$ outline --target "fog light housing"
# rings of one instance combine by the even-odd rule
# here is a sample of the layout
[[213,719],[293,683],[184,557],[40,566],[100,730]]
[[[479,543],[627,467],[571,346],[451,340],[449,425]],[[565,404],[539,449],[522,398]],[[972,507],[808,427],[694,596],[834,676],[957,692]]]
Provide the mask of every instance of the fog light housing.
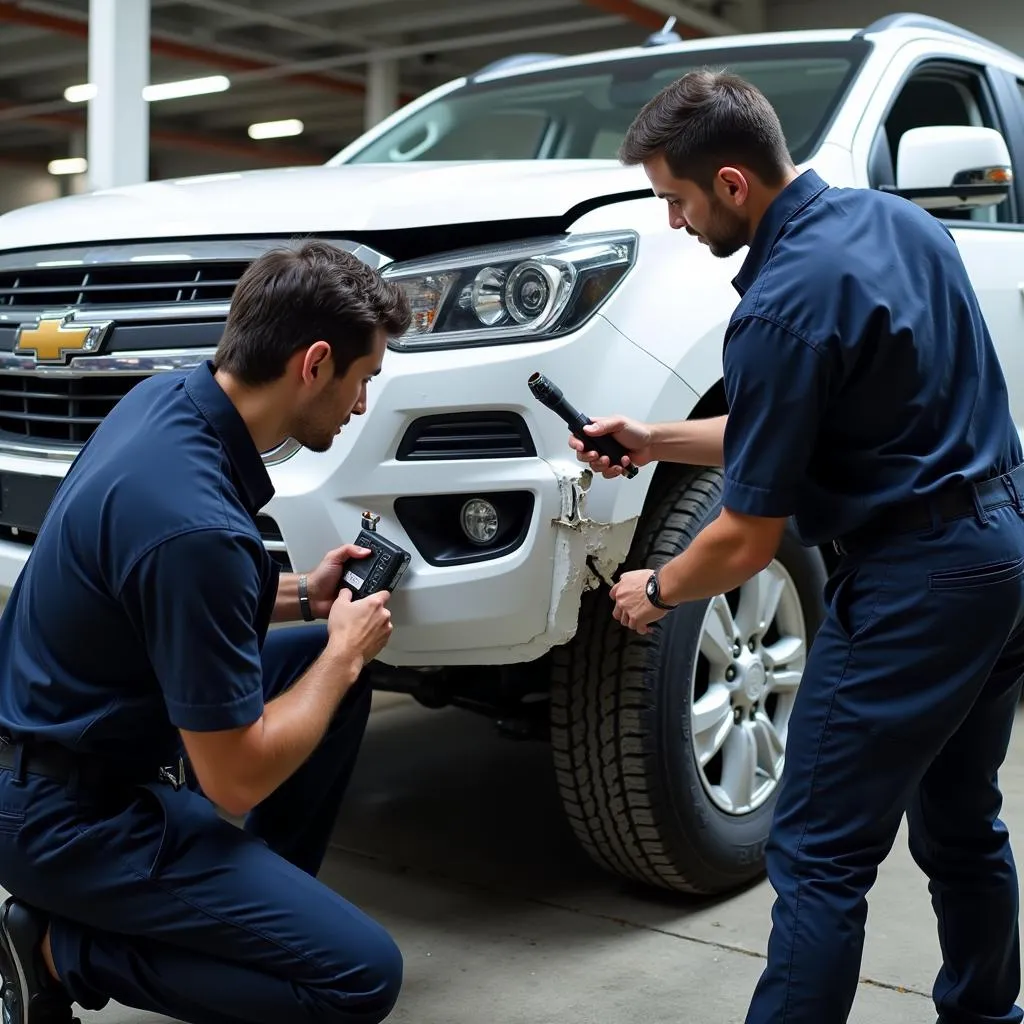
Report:
[[497,535],[499,527],[499,522],[497,510],[489,501],[479,498],[474,498],[466,502],[462,507],[460,517],[461,526],[466,536],[472,543],[483,546],[491,543]]
[[[436,494],[396,497],[394,503],[396,516],[419,556],[428,564],[435,566],[453,566],[484,562],[509,555],[523,544],[528,534],[535,505],[534,492],[516,490],[472,493]],[[482,544],[470,539],[463,525],[463,518],[474,521],[482,519],[482,526],[497,521],[497,531],[492,540]],[[495,518],[483,508],[475,508],[479,501],[494,510]],[[463,516],[463,509],[470,513],[485,513]]]

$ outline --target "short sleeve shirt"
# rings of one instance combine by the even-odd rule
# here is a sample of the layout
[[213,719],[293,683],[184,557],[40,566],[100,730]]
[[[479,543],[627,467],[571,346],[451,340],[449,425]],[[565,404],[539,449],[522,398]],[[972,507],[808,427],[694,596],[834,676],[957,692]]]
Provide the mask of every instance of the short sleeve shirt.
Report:
[[775,199],[759,225],[744,263],[733,283],[741,298],[727,329],[724,350],[724,385],[729,409],[725,438],[724,507],[752,516],[792,517],[805,544],[833,541],[881,515],[889,507],[933,493],[948,486],[1005,473],[1022,461],[1020,439],[1010,415],[1006,384],[983,314],[953,238],[935,217],[907,200],[874,190],[830,188],[814,171],[803,172]]
[[263,710],[261,651],[277,594],[278,568],[261,542],[255,514],[274,494],[269,476],[241,416],[216,380],[210,363],[189,372],[162,372],[140,383],[113,409],[86,444],[62,482],[0,621],[0,730],[15,736],[32,736],[129,762],[164,758],[178,749],[177,728],[200,731],[236,728],[258,720]]

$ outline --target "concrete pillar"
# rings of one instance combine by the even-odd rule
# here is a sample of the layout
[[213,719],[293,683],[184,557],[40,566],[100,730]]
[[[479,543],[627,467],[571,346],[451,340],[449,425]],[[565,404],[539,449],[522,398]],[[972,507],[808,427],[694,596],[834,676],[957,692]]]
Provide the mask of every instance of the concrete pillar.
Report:
[[365,103],[365,128],[369,130],[398,108],[399,98],[399,64],[396,58],[374,58],[368,63],[367,74],[367,89]]
[[[60,178],[62,195],[79,194],[88,190],[88,169],[85,174],[67,175]],[[85,130],[75,130],[69,135],[68,157],[88,159],[87,134]]]
[[87,135],[89,189],[109,188],[145,182],[149,177],[149,109],[142,93],[150,77],[150,0],[89,0],[89,81],[96,89],[96,95],[89,101]]

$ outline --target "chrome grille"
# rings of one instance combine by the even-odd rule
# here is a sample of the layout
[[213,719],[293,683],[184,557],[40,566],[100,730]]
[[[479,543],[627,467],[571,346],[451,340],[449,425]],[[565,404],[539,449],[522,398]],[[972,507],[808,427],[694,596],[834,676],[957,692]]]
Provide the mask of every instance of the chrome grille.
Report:
[[[237,282],[251,263],[269,249],[291,245],[289,239],[272,237],[230,240],[154,240],[147,242],[111,242],[52,247],[26,252],[0,252],[0,450],[4,453],[70,461],[124,394],[145,377],[160,372],[186,370],[213,355],[216,335],[210,330],[224,323]],[[64,363],[47,364],[12,348],[15,330],[24,325],[34,327],[43,318],[67,318],[67,326],[110,325],[98,351],[69,353]],[[334,244],[349,251],[371,267],[381,268],[388,257],[358,242],[332,240]],[[150,336],[134,343],[140,332],[167,329],[155,343]]]
[[0,307],[59,308],[63,307],[92,308],[111,306],[170,305],[181,303],[230,301],[233,291],[248,263],[240,261],[190,261],[150,264],[89,266],[80,268],[52,267],[0,272]]
[[73,377],[55,377],[31,375],[0,375],[0,439],[15,442],[79,447],[85,443],[102,420],[131,388],[146,376],[136,374],[120,374]]

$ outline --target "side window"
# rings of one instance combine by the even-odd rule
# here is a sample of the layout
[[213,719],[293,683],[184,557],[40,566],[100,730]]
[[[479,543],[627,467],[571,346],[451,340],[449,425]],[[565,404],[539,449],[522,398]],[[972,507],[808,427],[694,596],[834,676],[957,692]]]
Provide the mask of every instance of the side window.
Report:
[[[894,184],[900,141],[904,133],[913,128],[942,125],[987,127],[1003,131],[981,69],[967,65],[936,62],[920,66],[903,86],[891,107],[873,145],[870,170],[872,187],[884,184]],[[996,206],[967,212],[942,212],[942,219],[962,219],[999,223],[1015,222],[1012,200]]]

